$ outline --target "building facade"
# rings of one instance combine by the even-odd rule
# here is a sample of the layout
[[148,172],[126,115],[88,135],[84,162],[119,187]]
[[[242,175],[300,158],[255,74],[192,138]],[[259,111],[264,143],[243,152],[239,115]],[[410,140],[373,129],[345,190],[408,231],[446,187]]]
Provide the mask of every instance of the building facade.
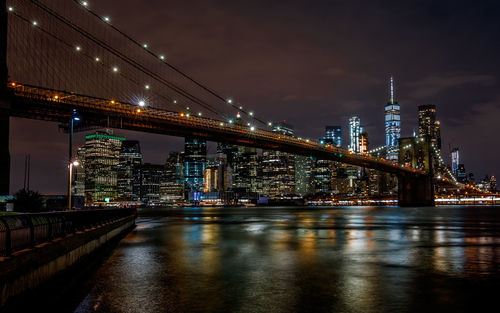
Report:
[[458,165],[460,164],[459,149],[460,148],[454,148],[451,152],[451,164],[452,172],[455,177],[457,177],[458,171]]
[[429,104],[425,105],[420,105],[418,108],[419,132],[419,137],[428,137],[435,146],[440,150],[441,148],[440,122],[436,118],[436,106],[433,104]]
[[325,126],[325,136],[323,139],[324,143],[328,143],[333,145],[337,147],[342,147],[342,130],[341,126]]
[[141,185],[141,199],[144,203],[149,204],[154,204],[160,202],[160,184],[164,177],[164,166],[158,164],[144,163],[141,167],[142,184]]
[[205,140],[197,138],[191,138],[185,137],[184,173],[185,191],[187,197],[191,200],[198,201],[198,196],[201,191],[202,193],[203,187],[204,174],[206,159],[207,149]]
[[118,166],[118,199],[122,201],[139,201],[141,198],[141,174],[142,156],[139,142],[134,140],[124,140],[121,147]]
[[398,161],[398,153],[399,145],[398,141],[401,135],[401,126],[400,109],[400,105],[394,99],[394,82],[392,74],[390,77],[390,99],[385,108],[385,129],[386,145],[387,153],[386,158],[391,161],[396,162]]
[[162,202],[175,203],[183,200],[184,198],[184,153],[170,152],[165,164],[164,171],[164,176],[160,184],[160,198]]
[[361,125],[360,123],[360,119],[358,116],[354,116],[350,118],[349,119],[349,137],[350,139],[348,149],[353,152],[355,153],[359,153],[360,151],[360,135],[362,131]]
[[85,141],[85,203],[106,202],[116,201],[118,198],[118,166],[120,158],[120,154],[122,143],[126,138],[114,136],[109,132],[97,132],[94,134],[86,136]]

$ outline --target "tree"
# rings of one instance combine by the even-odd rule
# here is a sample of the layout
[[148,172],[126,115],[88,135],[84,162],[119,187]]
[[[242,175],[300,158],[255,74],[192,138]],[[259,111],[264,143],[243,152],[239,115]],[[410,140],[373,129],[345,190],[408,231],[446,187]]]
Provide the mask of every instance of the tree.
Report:
[[14,203],[14,210],[18,212],[26,212],[30,213],[37,212],[41,212],[43,207],[42,197],[38,192],[30,190],[23,188],[16,192],[14,196],[15,196]]

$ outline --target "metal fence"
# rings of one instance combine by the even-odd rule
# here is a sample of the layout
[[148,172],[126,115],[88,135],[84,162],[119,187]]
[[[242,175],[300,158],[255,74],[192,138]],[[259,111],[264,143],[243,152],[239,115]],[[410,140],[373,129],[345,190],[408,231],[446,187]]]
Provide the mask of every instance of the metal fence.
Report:
[[104,210],[88,210],[59,212],[26,214],[0,215],[0,256],[8,256],[17,251],[35,246],[41,243],[47,242],[57,238],[65,237],[66,235],[105,225],[111,224],[132,216],[136,216],[136,209],[106,209]]

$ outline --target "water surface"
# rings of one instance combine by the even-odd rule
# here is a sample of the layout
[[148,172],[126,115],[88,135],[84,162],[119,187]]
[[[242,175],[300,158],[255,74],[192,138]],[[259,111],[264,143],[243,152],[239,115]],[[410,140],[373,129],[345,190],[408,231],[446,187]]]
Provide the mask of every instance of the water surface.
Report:
[[85,284],[89,287],[75,312],[327,312],[497,312],[496,298],[500,287],[500,207],[440,207],[436,208],[354,207],[316,208],[304,207],[260,208],[199,208],[143,210],[137,222],[137,228],[124,239],[112,255]]

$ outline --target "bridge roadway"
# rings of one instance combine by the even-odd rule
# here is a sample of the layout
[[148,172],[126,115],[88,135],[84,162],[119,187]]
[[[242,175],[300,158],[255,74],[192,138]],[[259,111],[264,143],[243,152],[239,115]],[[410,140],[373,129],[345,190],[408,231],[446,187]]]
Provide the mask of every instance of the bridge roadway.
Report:
[[137,105],[61,91],[21,84],[13,82],[8,82],[8,93],[11,98],[10,116],[66,123],[70,120],[72,109],[76,109],[79,115],[87,124],[145,132],[186,137],[200,137],[212,141],[283,151],[300,155],[311,156],[369,168],[399,175],[418,177],[426,175],[427,172],[395,164],[382,158],[351,153],[347,150],[328,145],[321,145],[316,141],[283,135],[275,132],[256,128],[252,131],[249,126],[243,126],[209,118],[194,116],[188,116],[184,113],[169,111],[152,107],[145,107],[141,108]]

